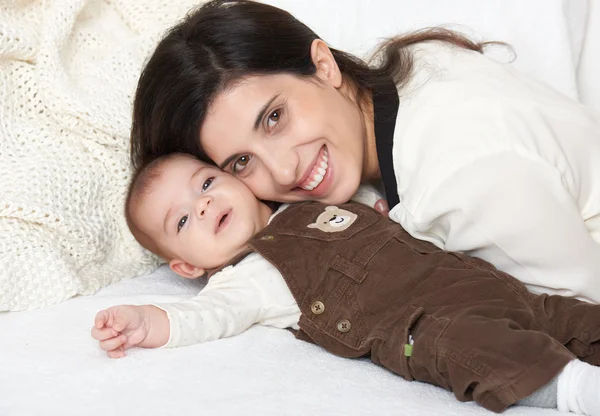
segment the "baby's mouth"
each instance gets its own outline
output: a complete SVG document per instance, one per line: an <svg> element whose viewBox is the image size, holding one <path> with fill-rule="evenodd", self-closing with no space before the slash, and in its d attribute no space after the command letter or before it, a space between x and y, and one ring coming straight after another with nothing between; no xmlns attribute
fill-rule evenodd
<svg viewBox="0 0 600 416"><path fill-rule="evenodd" d="M215 225L215 234L217 234L221 231L229 224L231 217L231 209L221 212L220 213Z"/></svg>
<svg viewBox="0 0 600 416"><path fill-rule="evenodd" d="M323 146L320 151L316 161L306 178L296 186L307 191L311 191L318 187L321 183L326 175L329 164L329 157L328 152L326 146Z"/></svg>

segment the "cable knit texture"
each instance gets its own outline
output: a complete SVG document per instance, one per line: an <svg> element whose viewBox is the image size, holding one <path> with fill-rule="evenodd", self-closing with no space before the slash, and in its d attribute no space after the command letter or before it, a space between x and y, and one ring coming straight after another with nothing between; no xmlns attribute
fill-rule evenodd
<svg viewBox="0 0 600 416"><path fill-rule="evenodd" d="M0 310L21 310L56 303L78 294L90 294L102 287L121 279L151 272L158 264L158 260L140 247L129 232L123 214L125 192L131 174L128 157L132 99L140 70L162 33L200 1L186 0L167 1L159 0L48 0L44 1L2 0L0 7Z"/></svg>

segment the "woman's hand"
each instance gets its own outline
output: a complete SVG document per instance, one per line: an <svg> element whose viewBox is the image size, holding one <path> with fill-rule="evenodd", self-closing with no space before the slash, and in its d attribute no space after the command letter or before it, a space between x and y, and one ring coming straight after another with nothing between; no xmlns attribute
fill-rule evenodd
<svg viewBox="0 0 600 416"><path fill-rule="evenodd" d="M375 210L387 217L389 212L389 208L388 204L386 200L382 198L382 199L377 200L374 206Z"/></svg>
<svg viewBox="0 0 600 416"><path fill-rule="evenodd" d="M373 208L377 211L383 215L387 217L389 212L389 207L387 202L383 194L372 184L367 182L363 182L359 187L353 196L352 201L360 203L368 206Z"/></svg>
<svg viewBox="0 0 600 416"><path fill-rule="evenodd" d="M91 334L93 338L98 340L102 349L106 351L110 358L120 358L125 356L125 350L135 346L146 348L154 348L164 345L168 340L170 334L168 317L164 311L154 306L148 305L139 306L125 305L120 305L101 311L96 315Z"/></svg>

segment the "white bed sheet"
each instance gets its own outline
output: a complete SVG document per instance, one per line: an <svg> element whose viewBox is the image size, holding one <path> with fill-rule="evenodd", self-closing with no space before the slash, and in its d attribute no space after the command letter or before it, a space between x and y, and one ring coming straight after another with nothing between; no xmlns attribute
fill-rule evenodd
<svg viewBox="0 0 600 416"><path fill-rule="evenodd" d="M0 314L0 416L47 415L201 415L425 415L486 415L491 413L471 403L460 403L444 390L418 382L408 382L367 360L345 359L334 356L314 345L296 340L289 331L255 326L238 337L183 348L150 350L134 349L124 359L110 360L89 335L95 312L113 304L175 301L191 296L201 289L201 282L190 282L176 276L163 266L151 275L122 281L106 288L93 296L75 298L45 309ZM559 415L555 410L515 407L507 410L506 415Z"/></svg>

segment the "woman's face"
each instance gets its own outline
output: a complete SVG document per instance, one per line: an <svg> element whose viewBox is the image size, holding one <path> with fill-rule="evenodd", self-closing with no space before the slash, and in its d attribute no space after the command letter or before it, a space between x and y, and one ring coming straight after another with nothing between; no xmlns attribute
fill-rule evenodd
<svg viewBox="0 0 600 416"><path fill-rule="evenodd" d="M365 144L365 127L362 113L352 97L343 87L338 69L317 63L317 79L305 79L286 74L247 77L217 96L208 113L200 132L200 141L208 156L223 169L237 176L261 199L288 202L312 200L335 204L346 202L358 188L362 176Z"/></svg>

